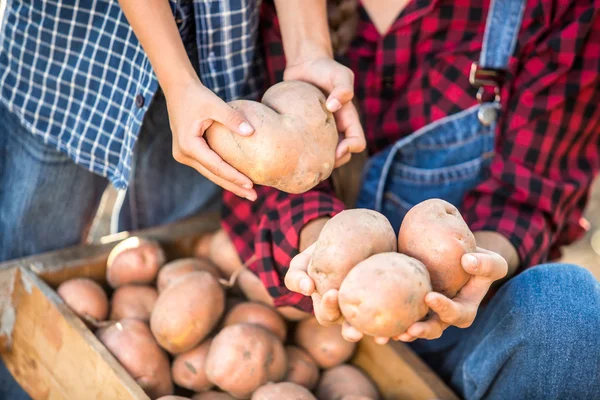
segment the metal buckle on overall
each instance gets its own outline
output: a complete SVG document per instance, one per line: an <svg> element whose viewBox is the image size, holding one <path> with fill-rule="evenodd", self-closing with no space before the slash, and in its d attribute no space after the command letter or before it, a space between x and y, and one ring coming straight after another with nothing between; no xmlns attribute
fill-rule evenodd
<svg viewBox="0 0 600 400"><path fill-rule="evenodd" d="M473 62L470 69L469 81L471 85L478 88L476 98L481 105L485 91L485 87L491 87L494 89L495 101L500 103L500 90L505 78L505 72L501 70L489 69L482 69L477 62Z"/></svg>

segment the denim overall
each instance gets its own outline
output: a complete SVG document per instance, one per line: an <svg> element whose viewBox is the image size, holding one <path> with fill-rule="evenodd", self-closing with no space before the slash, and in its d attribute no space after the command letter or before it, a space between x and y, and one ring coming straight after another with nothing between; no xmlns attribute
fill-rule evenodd
<svg viewBox="0 0 600 400"><path fill-rule="evenodd" d="M399 140L370 159L365 168L362 185L357 201L357 207L373 209L385 215L397 232L407 211L416 204L431 198L441 198L460 208L464 195L484 179L494 154L496 124L500 111L499 82L493 79L502 75L515 48L525 4L525 0L492 0L486 23L482 50L478 64L473 62L470 79L471 83L479 87L478 104L460 112L436 121ZM496 95L492 102L482 102L483 86L494 86Z"/></svg>

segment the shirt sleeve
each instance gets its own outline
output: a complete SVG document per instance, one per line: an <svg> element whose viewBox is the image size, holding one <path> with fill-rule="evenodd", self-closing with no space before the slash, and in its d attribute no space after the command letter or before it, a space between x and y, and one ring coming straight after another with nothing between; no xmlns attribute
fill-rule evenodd
<svg viewBox="0 0 600 400"><path fill-rule="evenodd" d="M303 194L288 194L269 187L260 186L256 187L258 198L254 203L226 191L224 193L224 199L222 226L228 234L242 259L249 269L259 277L274 300L275 306L293 306L308 312L312 312L312 303L309 297L289 291L284 284L284 278L291 260L298 252L300 231L309 222L320 217L333 216L343 210L344 206L342 202L334 197L332 187L329 181L325 181L315 188Z"/></svg>
<svg viewBox="0 0 600 400"><path fill-rule="evenodd" d="M536 9L539 18L544 19L552 15L551 32L534 38L528 43L520 43L516 54L520 54L509 66L512 76L510 87L503 89L502 97L509 99L503 106L503 123L498 128L496 151L487 178L466 196L463 206L463 215L473 231L486 230L499 232L509 239L519 253L522 269L557 258L560 254L559 248L579 238L585 231L581 219L591 183L599 169L600 127L600 16L590 7L572 7L566 3L553 10ZM534 29L534 20L530 25L524 25L522 29Z"/></svg>

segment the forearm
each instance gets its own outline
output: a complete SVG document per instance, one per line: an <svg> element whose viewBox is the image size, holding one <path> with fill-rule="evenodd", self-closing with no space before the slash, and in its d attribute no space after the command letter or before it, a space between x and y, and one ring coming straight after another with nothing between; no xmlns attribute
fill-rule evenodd
<svg viewBox="0 0 600 400"><path fill-rule="evenodd" d="M136 0L118 0L135 34L147 55L157 76L158 81L166 95L178 86L199 80L188 57L172 14L168 0L150 0L146 1Z"/></svg>
<svg viewBox="0 0 600 400"><path fill-rule="evenodd" d="M275 4L280 25L282 39L284 50L288 64L295 64L300 63L304 60L312 58L325 56L332 57L332 48L327 19L326 0L275 0Z"/></svg>
<svg viewBox="0 0 600 400"><path fill-rule="evenodd" d="M517 251L510 241L506 237L499 233L490 231L476 231L474 234L478 247L497 253L505 259L508 265L508 271L504 280L509 279L514 275L520 263L519 257Z"/></svg>

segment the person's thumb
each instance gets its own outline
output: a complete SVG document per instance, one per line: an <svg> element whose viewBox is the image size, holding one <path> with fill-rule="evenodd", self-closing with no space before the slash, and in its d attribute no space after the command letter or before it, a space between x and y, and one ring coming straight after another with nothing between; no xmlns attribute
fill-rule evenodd
<svg viewBox="0 0 600 400"><path fill-rule="evenodd" d="M222 100L213 113L213 119L225 126L233 132L243 136L248 136L255 132L253 128L240 111L233 108Z"/></svg>

